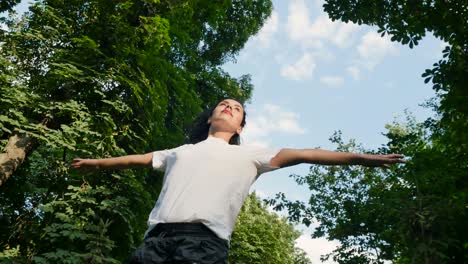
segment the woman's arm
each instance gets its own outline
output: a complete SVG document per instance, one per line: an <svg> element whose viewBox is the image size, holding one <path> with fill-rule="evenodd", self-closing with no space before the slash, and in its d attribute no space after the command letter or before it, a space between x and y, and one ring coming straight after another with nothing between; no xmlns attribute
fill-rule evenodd
<svg viewBox="0 0 468 264"><path fill-rule="evenodd" d="M379 155L360 154L343 152L339 152L317 149L282 149L270 162L272 166L279 167L286 167L302 163L306 163L328 165L362 165L372 167L376 167L380 166L387 168L389 164L402 163L405 161L401 159L405 156L399 154Z"/></svg>
<svg viewBox="0 0 468 264"><path fill-rule="evenodd" d="M80 159L78 158L73 160L71 166L75 168L84 173L99 169L117 169L140 168L151 168L152 162L153 153L149 153L145 154L131 155L118 157L101 159Z"/></svg>

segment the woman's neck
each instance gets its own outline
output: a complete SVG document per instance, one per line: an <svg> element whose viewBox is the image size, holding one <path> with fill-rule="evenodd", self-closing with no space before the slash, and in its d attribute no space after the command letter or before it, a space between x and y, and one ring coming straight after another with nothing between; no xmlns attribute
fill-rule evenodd
<svg viewBox="0 0 468 264"><path fill-rule="evenodd" d="M219 138L225 140L228 144L233 134L229 132L225 132L221 131L215 132L210 131L208 134L208 136Z"/></svg>

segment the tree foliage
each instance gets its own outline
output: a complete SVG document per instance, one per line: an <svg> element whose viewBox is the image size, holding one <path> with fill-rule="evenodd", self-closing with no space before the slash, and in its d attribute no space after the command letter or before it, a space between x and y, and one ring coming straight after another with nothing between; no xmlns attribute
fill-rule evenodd
<svg viewBox="0 0 468 264"><path fill-rule="evenodd" d="M256 197L255 192L247 197L236 223L231 242L229 259L231 263L283 263L306 264L311 262L302 250L294 246L295 240L299 237L300 233L294 229L292 225L287 222L286 218L281 218L274 213L269 212L264 204Z"/></svg>
<svg viewBox="0 0 468 264"><path fill-rule="evenodd" d="M123 1L91 0L74 0L68 1L46 0L34 3L23 17L19 18L12 14L4 18L7 28L0 31L0 146L4 152L0 155L2 179L0 197L0 254L2 261L16 263L106 263L125 262L129 254L141 241L146 225L145 221L159 193L161 182L160 174L148 171L103 171L90 175L80 175L69 169L70 161L76 157L99 158L152 151L176 146L185 143L189 126L196 115L225 96L248 100L253 89L248 74L235 79L221 69L220 65L236 55L250 36L256 33L271 12L271 2L267 0L245 1L213 1L131 0ZM9 143L16 137L28 142L29 149L15 142L16 152L22 152L27 159L13 158Z"/></svg>
<svg viewBox="0 0 468 264"><path fill-rule="evenodd" d="M15 6L21 2L21 0L5 0L1 2L0 3L0 12L11 11L14 7Z"/></svg>
<svg viewBox="0 0 468 264"><path fill-rule="evenodd" d="M311 166L309 175L292 175L298 184L307 185L311 193L308 203L288 200L285 194L277 194L276 200L269 201L278 209L288 208L290 215L289 219L309 224L315 221L319 224L312 237L324 237L340 241L341 245L333 252L324 257L327 259L331 257L339 263L381 263L385 260L397 263L463 263L467 256L467 233L464 227L467 215L466 211L467 187L464 181L467 172L461 168L468 165L466 160L448 159L442 150L445 146L441 143L430 139L431 134L427 123L418 123L412 118L408 118L406 123L395 122L387 126L389 143L376 151L366 150L354 141L344 142L340 133L336 133L330 140L338 145L336 151L382 154L402 153L411 159L405 164L389 170L352 166Z"/></svg>
<svg viewBox="0 0 468 264"><path fill-rule="evenodd" d="M453 145L459 145L455 155L463 155L466 160L468 153L468 105L468 90L465 86L468 82L468 2L453 0L437 0L419 1L399 0L393 1L377 0L326 0L323 7L333 21L337 19L347 22L351 21L360 24L374 25L378 27L378 32L384 35L389 33L392 41L396 41L413 48L429 32L447 44L442 53L443 58L435 62L432 69L427 69L422 75L425 83L432 82L433 88L437 93L440 103L436 111L441 115L441 125L453 132L451 138L447 133L446 137Z"/></svg>
<svg viewBox="0 0 468 264"><path fill-rule="evenodd" d="M425 83L432 82L437 97L425 104L435 110L435 116L419 124L410 115L405 122L395 122L387 126L388 143L377 150L367 150L354 141L344 142L339 132L333 135L330 140L337 144L337 151L386 154L401 153L408 157L408 162L404 165L385 170L352 166L339 167L311 166L308 176L293 175L296 181L309 187L311 194L309 202L291 201L281 192L276 198L268 201L279 209L288 208L290 219L308 224L316 220L320 224L314 233L314 237L326 237L340 241L341 245L333 252L325 256L341 263L382 263L386 260L398 263L465 263L468 258L468 233L465 227L468 214L467 200L468 132L468 91L466 87L468 72L468 6L466 1L417 1L325 0L324 9L333 20L339 19L343 21L377 26L381 35L390 34L392 41L397 41L412 48L429 32L447 43L447 47L443 50L443 58L422 74Z"/></svg>

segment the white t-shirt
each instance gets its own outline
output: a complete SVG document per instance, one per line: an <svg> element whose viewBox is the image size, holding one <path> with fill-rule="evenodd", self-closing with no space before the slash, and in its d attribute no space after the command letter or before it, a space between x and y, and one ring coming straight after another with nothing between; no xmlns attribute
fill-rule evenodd
<svg viewBox="0 0 468 264"><path fill-rule="evenodd" d="M188 144L172 149L153 152L152 166L155 170L165 171L162 189L158 199L149 217L147 234L157 223L192 222L201 222L215 232L219 237L229 241L236 219L251 186L260 174L276 169L270 165L270 161L280 150L239 145L231 145L222 139L210 136L207 139L196 144Z"/></svg>

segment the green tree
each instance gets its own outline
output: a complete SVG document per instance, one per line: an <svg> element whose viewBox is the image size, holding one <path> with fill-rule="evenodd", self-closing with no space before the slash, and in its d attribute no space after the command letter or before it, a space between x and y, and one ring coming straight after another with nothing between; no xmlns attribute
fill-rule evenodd
<svg viewBox="0 0 468 264"><path fill-rule="evenodd" d="M4 152L0 154L0 255L3 261L17 263L104 263L125 262L129 254L141 241L146 225L146 218L158 196L162 179L159 173L147 171L104 171L91 175L81 175L69 170L69 163L75 157L90 157L99 158L152 151L176 146L186 142L188 128L197 113L227 96L248 100L253 89L248 74L235 79L219 68L222 63L233 58L251 35L258 31L272 10L270 0L244 1L172 1L136 0L132 1L80 0L63 1L46 0L34 3L21 19L12 15L2 19L9 28L0 30L0 146Z"/></svg>
<svg viewBox="0 0 468 264"><path fill-rule="evenodd" d="M0 3L0 12L11 11L13 8L15 6L21 2L21 0L5 0L1 2Z"/></svg>
<svg viewBox="0 0 468 264"><path fill-rule="evenodd" d="M385 260L397 263L463 263L467 258L467 232L465 226L467 215L466 207L467 199L466 170L467 160L456 160L445 155L445 144L432 138L432 122L417 123L413 118L408 118L406 123L395 122L387 126L389 143L376 151L366 150L354 141L344 142L340 133L336 133L330 140L338 145L336 151L389 154L390 153L401 153L410 158L406 164L387 170L353 166L311 166L309 175L292 175L298 184L308 186L311 194L308 203L288 200L285 194L277 194L276 200L268 201L278 209L288 208L290 219L308 224L316 220L319 224L312 237L325 237L340 241L341 245L324 259L332 258L339 263L384 263Z"/></svg>
<svg viewBox="0 0 468 264"><path fill-rule="evenodd" d="M394 123L387 126L389 143L376 151L365 150L353 141L346 143L341 139L341 134L336 134L330 139L338 145L337 151L392 153L403 153L411 160L405 165L386 171L357 167L333 167L312 166L308 176L294 176L299 184L307 184L311 191L310 202L290 201L282 194L278 194L277 199L270 202L280 208L285 207L289 209L291 219L309 224L314 218L321 222L313 236L318 237L324 236L341 241L341 246L330 255L340 263L383 263L384 259L400 263L465 263L468 258L468 233L465 227L468 214L467 200L468 184L466 180L468 163L468 91L466 87L468 75L468 3L464 1L409 1L401 0L391 1L377 0L325 0L324 8L332 19L377 26L381 35L390 34L392 41L397 41L413 49L428 31L447 43L442 58L422 74L425 83L432 82L437 97L426 104L435 111L435 117L418 124L411 117L404 123Z"/></svg>
<svg viewBox="0 0 468 264"><path fill-rule="evenodd" d="M461 155L463 159L468 159L468 107L468 90L466 86L468 79L468 2L453 0L436 0L420 1L398 0L393 1L377 0L326 0L323 6L331 19L377 26L379 31L382 35L389 34L392 41L397 41L413 49L428 32L448 44L443 51L443 58L434 64L432 69L427 69L422 75L425 83L432 82L440 103L436 110L441 116L440 126L445 127L444 131L451 131L444 136L449 144L453 144L458 146L451 155Z"/></svg>
<svg viewBox="0 0 468 264"><path fill-rule="evenodd" d="M232 237L230 248L229 260L233 263L283 263L306 264L311 262L302 250L294 246L295 240L299 237L300 233L284 218L279 217L277 214L269 212L263 202L257 198L255 193L251 193L247 198L238 217Z"/></svg>

